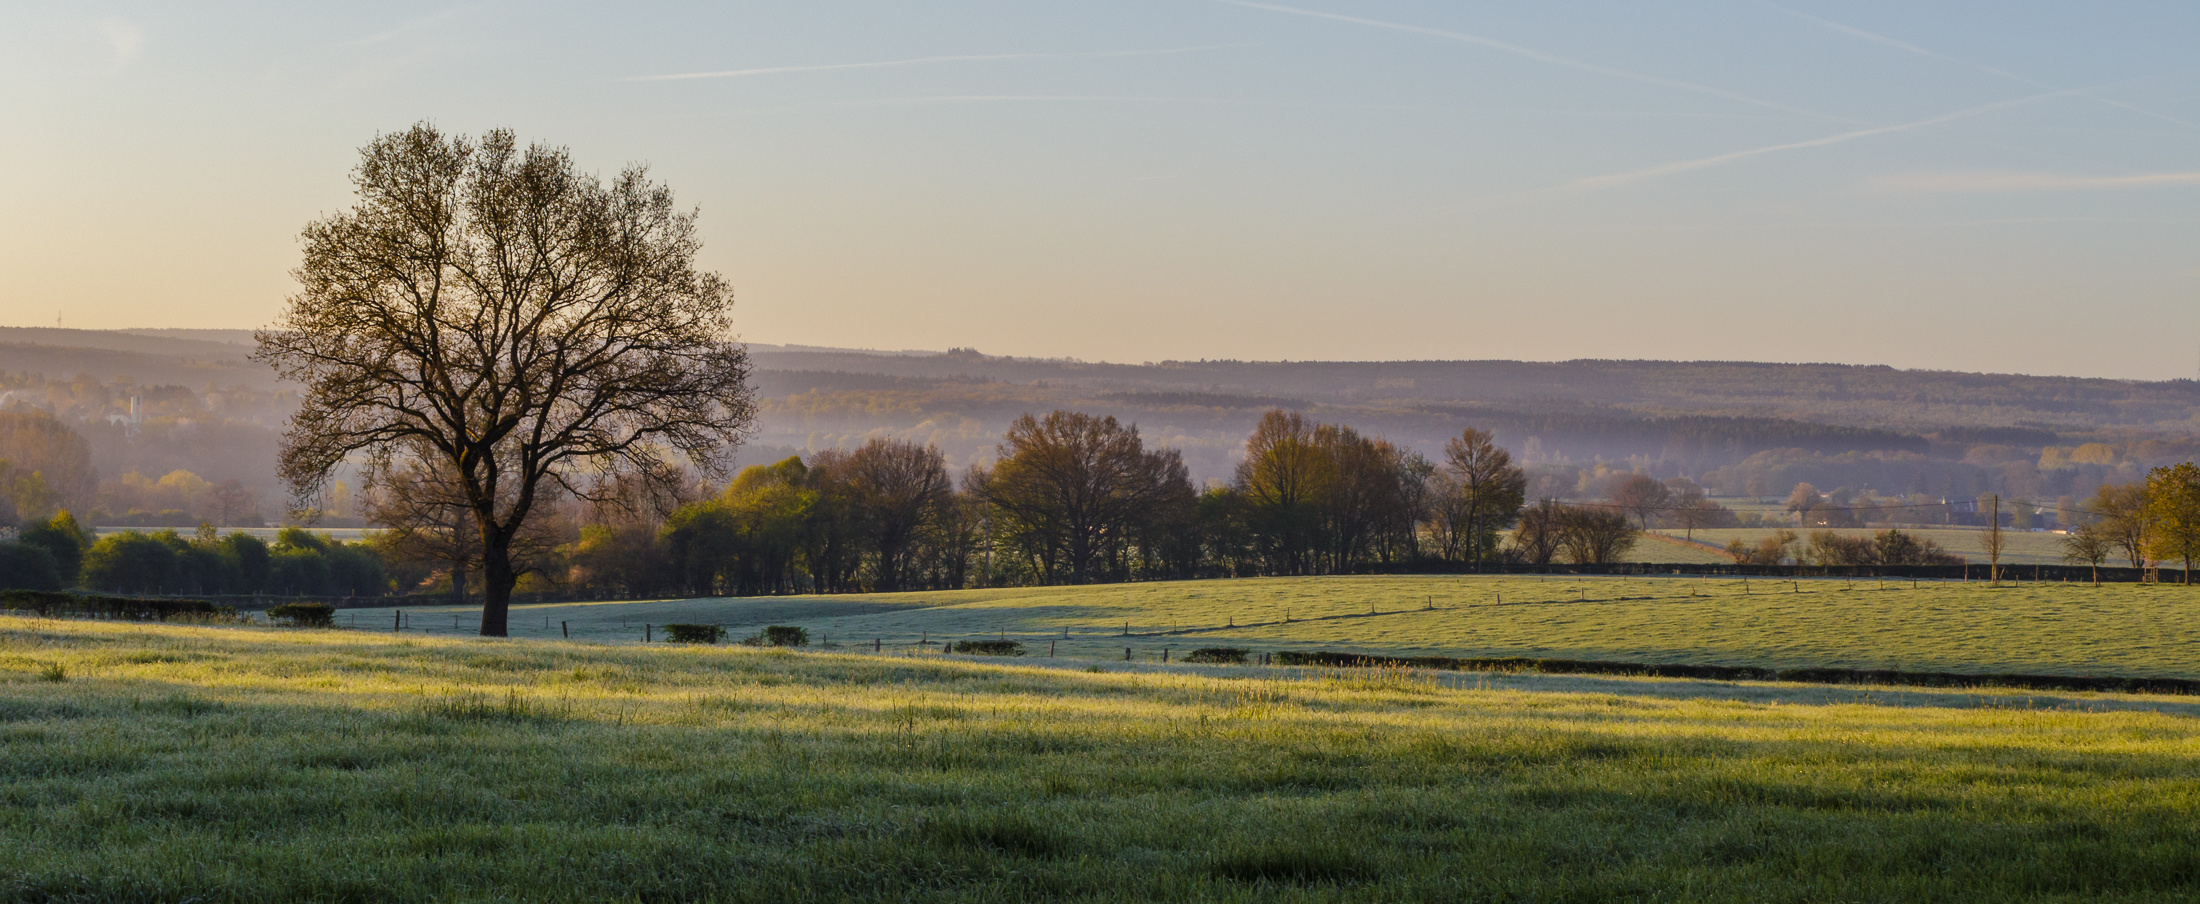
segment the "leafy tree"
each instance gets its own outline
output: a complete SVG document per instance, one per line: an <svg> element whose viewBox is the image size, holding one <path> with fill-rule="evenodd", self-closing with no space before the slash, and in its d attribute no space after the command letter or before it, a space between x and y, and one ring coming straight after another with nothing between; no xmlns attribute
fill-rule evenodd
<svg viewBox="0 0 2200 904"><path fill-rule="evenodd" d="M1803 513L1822 504L1824 496L1812 485L1806 482L1797 484L1786 501L1785 510L1790 512Z"/></svg>
<svg viewBox="0 0 2200 904"><path fill-rule="evenodd" d="M40 546L17 542L13 543L0 543L0 589L21 589L45 591L58 591L64 586L59 570L50 551Z"/></svg>
<svg viewBox="0 0 2200 904"><path fill-rule="evenodd" d="M1318 570L1317 552L1322 522L1322 505L1335 478L1335 461L1323 451L1314 426L1298 413L1272 409L1261 418L1247 442L1245 457L1236 468L1236 488L1244 498L1248 525L1272 573L1305 574Z"/></svg>
<svg viewBox="0 0 2200 904"><path fill-rule="evenodd" d="M370 142L353 177L360 203L305 228L300 285L276 327L260 332L257 357L304 387L304 399L284 438L280 468L296 499L314 499L342 463L364 454L370 487L416 462L433 465L456 480L481 536L484 636L506 635L510 594L519 580L511 548L555 494L600 498L613 474L628 474L669 487L689 465L714 474L752 416L746 352L728 339L731 292L722 278L695 270L696 214L675 209L670 191L632 167L607 183L580 171L564 150L538 144L522 149L510 131L491 131L476 141L421 125Z"/></svg>
<svg viewBox="0 0 2200 904"><path fill-rule="evenodd" d="M222 554L226 560L235 563L236 575L235 592L261 592L269 586L270 566L270 552L268 544L255 536L238 531L221 537Z"/></svg>
<svg viewBox="0 0 2200 904"><path fill-rule="evenodd" d="M2182 582L2190 585L2193 558L2200 557L2200 466L2188 461L2174 465L2154 468L2148 474L2145 485L2147 500L2145 511L2151 525L2150 542L2157 560L2178 559L2183 563Z"/></svg>
<svg viewBox="0 0 2200 904"><path fill-rule="evenodd" d="M174 547L155 536L136 531L124 531L102 537L85 551L82 567L84 584L96 590L127 593L162 593L176 587L176 555Z"/></svg>
<svg viewBox="0 0 2200 904"><path fill-rule="evenodd" d="M71 513L65 510L56 514L43 524L25 529L19 535L20 544L43 548L53 560L59 576L65 586L75 584L79 579L85 553L94 540L89 531L80 526Z"/></svg>
<svg viewBox="0 0 2200 904"><path fill-rule="evenodd" d="M58 509L82 509L93 504L98 482L88 442L70 426L49 413L36 409L0 411L0 461L8 465L0 474L6 485L0 487L0 496L10 497L14 509L4 514L11 519L34 520L48 517Z"/></svg>
<svg viewBox="0 0 2200 904"><path fill-rule="evenodd" d="M1934 540L1915 536L1896 529L1889 529L1878 533L1872 540L1877 563L1893 565L1951 565L1964 563L1962 558L1948 553Z"/></svg>
<svg viewBox="0 0 2200 904"><path fill-rule="evenodd" d="M270 555L268 583L265 589L269 592L282 595L327 595L331 589L331 571L328 558L323 555L321 550L309 547L278 545Z"/></svg>

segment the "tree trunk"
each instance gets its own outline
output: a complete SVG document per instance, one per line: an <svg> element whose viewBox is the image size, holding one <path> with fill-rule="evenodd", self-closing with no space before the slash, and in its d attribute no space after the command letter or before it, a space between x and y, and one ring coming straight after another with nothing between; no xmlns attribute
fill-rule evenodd
<svg viewBox="0 0 2200 904"><path fill-rule="evenodd" d="M483 601L480 634L485 637L508 637L508 614L511 592L517 580L510 558L509 537L486 525L483 530Z"/></svg>

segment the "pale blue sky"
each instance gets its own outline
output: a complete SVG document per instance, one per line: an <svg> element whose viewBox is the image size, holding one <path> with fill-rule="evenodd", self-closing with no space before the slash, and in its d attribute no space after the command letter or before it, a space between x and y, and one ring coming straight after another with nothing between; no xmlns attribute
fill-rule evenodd
<svg viewBox="0 0 2200 904"><path fill-rule="evenodd" d="M422 119L469 133L500 124L564 146L604 173L641 160L703 214L706 264L734 281L747 340L1145 361L1169 358L1700 358L1828 361L2149 378L2192 377L2200 365L2200 3L1601 3L1267 2L542 4L49 4L17 0L0 14L0 323L94 327L262 325L278 309L305 221L348 204L346 175L365 140Z"/></svg>

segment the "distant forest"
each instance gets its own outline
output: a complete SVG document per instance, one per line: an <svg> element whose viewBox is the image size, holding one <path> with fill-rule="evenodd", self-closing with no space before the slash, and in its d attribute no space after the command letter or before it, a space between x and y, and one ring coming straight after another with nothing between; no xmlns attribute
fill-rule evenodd
<svg viewBox="0 0 2200 904"><path fill-rule="evenodd" d="M1641 361L1268 362L1196 361L1120 364L989 356L965 348L939 353L891 353L754 345L760 421L739 458L755 465L886 438L936 445L954 469L988 462L1009 423L1021 415L1067 408L1136 424L1149 445L1178 451L1195 485L1210 486L1231 477L1256 420L1273 407L1345 424L1432 459L1466 427L1489 431L1528 470L1530 498L1598 499L1620 473L1692 480L1716 496L1784 497L1799 482L1849 496L1973 498L1987 492L2034 499L2089 496L2099 485L2134 482L2150 467L2200 455L2200 384L1900 370L1881 366ZM203 521L278 521L285 505L274 476L274 442L296 396L250 360L251 333L239 330L98 331L0 328L0 411L44 411L82 437L90 468L47 492L91 524L189 527ZM0 437L1 474L35 471L48 451ZM327 524L363 524L339 483Z"/></svg>

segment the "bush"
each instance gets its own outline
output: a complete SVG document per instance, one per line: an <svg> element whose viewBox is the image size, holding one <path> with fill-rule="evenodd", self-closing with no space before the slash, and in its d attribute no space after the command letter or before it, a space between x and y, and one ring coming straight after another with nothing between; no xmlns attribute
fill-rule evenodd
<svg viewBox="0 0 2200 904"><path fill-rule="evenodd" d="M132 620L161 620L177 616L214 617L235 611L201 600L163 599L144 599L88 594L78 594L20 590L0 591L0 608L28 610L42 617L88 616Z"/></svg>
<svg viewBox="0 0 2200 904"><path fill-rule="evenodd" d="M1188 663L1233 664L1244 664L1247 660L1248 651L1240 648L1201 648L1191 651L1183 660Z"/></svg>
<svg viewBox="0 0 2200 904"><path fill-rule="evenodd" d="M743 644L751 646L805 646L809 643L806 629L794 626L766 626L757 634L743 640Z"/></svg>
<svg viewBox="0 0 2200 904"><path fill-rule="evenodd" d="M333 626L334 607L324 603L288 603L271 607L265 611L271 623L300 627L320 628Z"/></svg>
<svg viewBox="0 0 2200 904"><path fill-rule="evenodd" d="M952 644L951 651L958 654L1001 656L1021 656L1025 654L1024 646L1019 642L1000 640L979 640L977 641L957 641Z"/></svg>
<svg viewBox="0 0 2200 904"><path fill-rule="evenodd" d="M665 641L671 643L687 643L716 644L722 641L726 635L726 631L721 626L715 625L687 624L668 624L663 626Z"/></svg>

